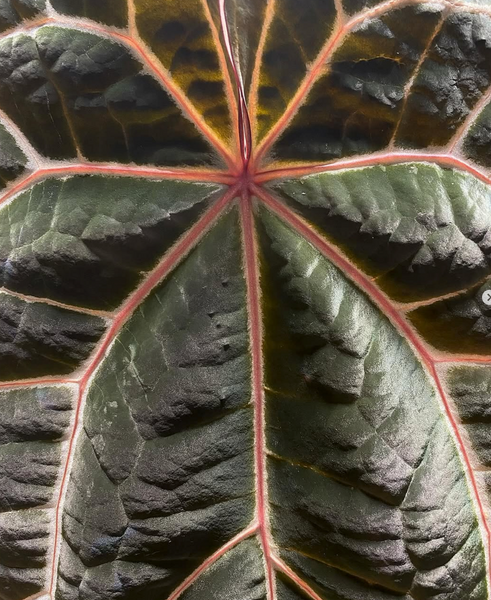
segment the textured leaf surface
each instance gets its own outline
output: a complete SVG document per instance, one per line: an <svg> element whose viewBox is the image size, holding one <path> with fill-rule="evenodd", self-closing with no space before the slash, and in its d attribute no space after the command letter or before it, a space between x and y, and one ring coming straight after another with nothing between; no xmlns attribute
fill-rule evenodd
<svg viewBox="0 0 491 600"><path fill-rule="evenodd" d="M470 175L438 167L432 164L413 164L407 165L377 166L309 176L298 180L288 180L273 186L296 208L314 224L341 244L356 263L376 278L380 286L399 301L409 301L447 293L468 287L490 273L491 213L491 195L489 187Z"/></svg>
<svg viewBox="0 0 491 600"><path fill-rule="evenodd" d="M8 182L23 174L25 168L27 163L27 159L22 151L16 143L15 139L4 126L0 126L0 169L1 187L4 188Z"/></svg>
<svg viewBox="0 0 491 600"><path fill-rule="evenodd" d="M130 50L116 40L75 29L47 26L37 30L31 37L21 33L0 42L0 103L7 114L14 119L37 150L51 158L69 158L81 155L91 160L163 164L200 164L211 162L211 149L176 107L171 97L145 69Z"/></svg>
<svg viewBox="0 0 491 600"><path fill-rule="evenodd" d="M487 425L489 409L488 403L490 379L489 369L480 367L460 367L451 370L449 377L450 390L464 427L467 431L479 460L485 466L489 465L491 458L489 452L488 429Z"/></svg>
<svg viewBox="0 0 491 600"><path fill-rule="evenodd" d="M491 158L491 8L488 1L362 0L0 0L0 600L490 600L491 396Z"/></svg>
<svg viewBox="0 0 491 600"><path fill-rule="evenodd" d="M33 19L36 17L40 17L45 14L46 4L45 0L0 0L0 30L3 31L20 24L25 19Z"/></svg>
<svg viewBox="0 0 491 600"><path fill-rule="evenodd" d="M292 0L279 0L273 8L269 2L269 11L275 10L265 37L262 61L259 66L257 86L257 133L261 138L282 114L293 96L306 71L308 63L315 58L327 36L332 32L336 15L334 3L317 0L308 0L300 5Z"/></svg>
<svg viewBox="0 0 491 600"><path fill-rule="evenodd" d="M387 145L396 129L397 121L402 118L401 111L404 87L409 80L439 19L439 12L432 6L412 5L389 12L379 18L365 21L352 32L332 57L331 67L326 74L317 81L310 94L307 101L294 118L288 131L281 137L275 150L281 158L321 160L349 154L378 150Z"/></svg>
<svg viewBox="0 0 491 600"><path fill-rule="evenodd" d="M217 49L214 42L211 21L207 16L205 8L206 4L200 0L189 0L184 3L176 2L164 3L157 0L134 0L135 23L141 37L170 73L175 81L193 104L197 107L203 117L225 140L231 136L229 114L223 83L224 74L220 71L220 63Z"/></svg>
<svg viewBox="0 0 491 600"><path fill-rule="evenodd" d="M123 328L94 381L87 399L76 467L69 486L63 526L67 567L62 564L60 574L66 583L62 590L74 583L82 595L86 589L95 597L111 597L115 578L127 581L129 598L144 594L153 599L169 593L208 555L246 527L253 518L253 434L249 379L250 363L247 354L247 316L244 308L245 284L241 271L240 238L236 214L225 217L163 286L155 290ZM149 563L138 569L134 563Z"/></svg>
<svg viewBox="0 0 491 600"><path fill-rule="evenodd" d="M0 378L7 380L72 372L82 361L88 357L95 344L99 340L105 329L105 323L100 317L84 314L37 302L29 302L1 293L0 312L0 342L2 350L0 357Z"/></svg>
<svg viewBox="0 0 491 600"><path fill-rule="evenodd" d="M384 317L328 261L283 224L267 215L264 220L267 271L264 280L272 278L266 298L265 323L267 344L265 370L267 428L272 511L272 533L286 562L310 579L317 566L326 562L329 568L319 589L343 594L346 583L338 580L347 572L353 580L351 595L357 588L364 598L372 597L368 580L394 596L407 593L416 598L432 598L434 586L444 588L448 573L460 573L448 598L485 598L484 566L475 523L452 439L442 426L435 392L407 344ZM455 527L447 529L450 520Z"/></svg>
<svg viewBox="0 0 491 600"><path fill-rule="evenodd" d="M51 4L59 13L74 16L84 17L99 22L118 27L124 27L128 21L128 14L127 3L122 0L108 0L105 2L99 2L96 0L84 0L84 2L79 2L76 0L51 0Z"/></svg>
<svg viewBox="0 0 491 600"><path fill-rule="evenodd" d="M50 533L54 510L53 505L54 487L62 460L62 439L69 426L73 399L73 390L68 387L45 386L32 389L20 389L0 392L0 443L2 492L0 502L0 545L1 551L0 570L1 600L26 598L41 588L45 578L44 569L49 560Z"/></svg>
<svg viewBox="0 0 491 600"><path fill-rule="evenodd" d="M460 366L450 370L448 377L449 391L461 421L461 428L464 433L475 456L476 462L479 466L478 476L481 485L488 494L491 490L491 480L488 469L491 463L491 447L489 433L489 398L491 387L491 374L488 367L466 366Z"/></svg>
<svg viewBox="0 0 491 600"><path fill-rule="evenodd" d="M5 214L0 219L0 250L2 257L0 271L3 284L8 289L38 296L46 295L51 298L76 304L105 308L117 305L137 283L143 271L149 270L158 258L195 220L219 188L215 185L173 181L158 182L87 176L65 179L49 179L20 194L8 205L0 209Z"/></svg>
<svg viewBox="0 0 491 600"><path fill-rule="evenodd" d="M428 340L434 347L447 352L454 352L463 351L470 355L477 355L488 356L491 332L491 307L484 303L483 298L491 288L490 281L486 280L485 284L472 288L468 291L453 297L411 311L408 316L424 338Z"/></svg>

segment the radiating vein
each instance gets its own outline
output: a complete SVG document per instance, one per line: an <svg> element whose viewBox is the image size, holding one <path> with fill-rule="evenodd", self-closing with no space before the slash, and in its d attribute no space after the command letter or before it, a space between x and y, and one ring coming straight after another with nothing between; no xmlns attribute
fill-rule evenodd
<svg viewBox="0 0 491 600"><path fill-rule="evenodd" d="M50 581L50 595L54 593L56 582L56 572L60 547L61 523L65 497L73 458L73 453L81 423L81 418L88 388L92 377L100 364L113 341L133 312L154 287L159 283L166 274L176 266L204 234L238 192L236 185L227 191L176 244L165 256L139 287L132 293L123 305L103 339L79 381L79 391L73 426L60 485L60 490L56 506L55 529L55 536L52 555Z"/></svg>
<svg viewBox="0 0 491 600"><path fill-rule="evenodd" d="M174 99L183 112L222 157L233 170L236 161L230 151L205 122L202 117L183 91L173 80L170 74L139 37L132 37L126 34L83 19L57 17L49 23L61 27L72 28L76 25L78 30L92 32L113 40L129 49L134 56L146 67L152 75Z"/></svg>
<svg viewBox="0 0 491 600"><path fill-rule="evenodd" d="M254 165L257 170L263 157L283 132L307 97L314 84L320 76L326 74L329 60L345 38L357 25L368 19L372 19L385 13L397 6L403 4L408 0L387 0L374 7L361 12L355 15L349 20L343 24L339 23L326 42L315 59L281 117L262 140L256 149ZM432 0L423 0L422 4Z"/></svg>
<svg viewBox="0 0 491 600"><path fill-rule="evenodd" d="M450 154L451 154L459 150L470 130L481 114L491 101L491 85L490 85L469 113L450 140L446 150Z"/></svg>
<svg viewBox="0 0 491 600"><path fill-rule="evenodd" d="M266 476L265 428L262 341L263 336L259 293L259 275L257 263L257 248L252 220L252 207L250 198L247 192L243 192L241 206L241 216L243 232L244 256L248 298L249 329L252 359L252 387L254 403L255 459L256 479L256 494L258 529L265 557L268 595L269 600L275 600L274 576L271 559L271 546L268 509L268 492Z"/></svg>
<svg viewBox="0 0 491 600"><path fill-rule="evenodd" d="M12 182L3 193L0 193L0 206L19 193L37 182L50 177L69 175L97 174L111 176L123 176L139 178L179 180L188 181L221 183L228 184L233 183L233 178L227 172L193 169L181 169L150 167L141 167L113 164L103 164L90 162L78 163L67 162L61 163L54 161Z"/></svg>
<svg viewBox="0 0 491 600"><path fill-rule="evenodd" d="M487 184L491 184L491 174L477 167L471 162L457 156L446 153L415 151L398 151L396 152L381 152L340 159L321 164L302 164L285 167L271 167L257 172L254 176L254 182L258 185L275 180L287 179L305 175L369 166L422 162L434 163L442 166L465 171Z"/></svg>
<svg viewBox="0 0 491 600"><path fill-rule="evenodd" d="M168 596L167 600L177 600L182 594L188 588L210 567L222 556L242 541L255 534L258 529L258 525L254 523L247 528L232 539L215 552L209 557L188 577Z"/></svg>
<svg viewBox="0 0 491 600"><path fill-rule="evenodd" d="M253 69L249 94L247 103L249 108L252 134L252 139L255 144L257 135L258 89L259 90L261 64L264 57L264 53L267 39L273 19L275 15L276 5L276 0L267 0L263 23L261 31L257 50Z"/></svg>
<svg viewBox="0 0 491 600"><path fill-rule="evenodd" d="M323 254L362 290L366 292L374 303L379 306L383 313L387 316L394 326L410 344L420 358L433 382L436 389L465 465L468 479L477 506L480 524L485 533L487 553L490 549L490 531L486 518L484 507L468 453L457 422L450 408L448 399L435 366L435 361L411 326L392 304L390 300L362 273L337 250L299 217L270 194L256 186L252 186L254 193L261 199L264 204Z"/></svg>
<svg viewBox="0 0 491 600"><path fill-rule="evenodd" d="M43 159L29 141L26 136L13 120L0 108L0 123L2 123L13 136L22 152L24 152L26 156L31 162L33 167L39 167L43 161Z"/></svg>
<svg viewBox="0 0 491 600"><path fill-rule="evenodd" d="M113 319L114 313L108 311L86 308L81 306L63 303L46 297L39 297L20 293L2 286L0 286L0 295L15 297L30 303L40 303L58 307L70 311L101 317L105 319Z"/></svg>
<svg viewBox="0 0 491 600"><path fill-rule="evenodd" d="M281 559L275 555L272 555L272 560L276 569L283 573L306 594L310 598L313 600L325 600L320 596L301 578Z"/></svg>
<svg viewBox="0 0 491 600"><path fill-rule="evenodd" d="M207 0L201 0L204 13L209 24L215 44L221 69L223 74L226 94L230 116L233 128L233 136L236 152L239 150L237 137L239 133L239 107L237 103L237 99L235 93L236 88L231 78L227 63L227 57L220 39L220 33L224 36L223 23L221 33L217 28L212 16L210 10Z"/></svg>
<svg viewBox="0 0 491 600"><path fill-rule="evenodd" d="M429 38L425 48L421 54L412 74L407 83L404 90L404 96L400 110L400 114L395 127L390 141L387 147L389 151L393 150L396 138L402 122L409 97L412 91L413 86L430 51L433 43L440 32L447 16L449 12L448 8L442 11L440 19L435 28L432 35Z"/></svg>

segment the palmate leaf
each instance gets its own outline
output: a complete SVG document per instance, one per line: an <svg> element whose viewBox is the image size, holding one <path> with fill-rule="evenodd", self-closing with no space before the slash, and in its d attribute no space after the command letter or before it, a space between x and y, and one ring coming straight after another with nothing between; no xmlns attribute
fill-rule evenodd
<svg viewBox="0 0 491 600"><path fill-rule="evenodd" d="M490 600L491 332L491 150L491 5L485 0L165 0L0 0L0 600Z"/></svg>

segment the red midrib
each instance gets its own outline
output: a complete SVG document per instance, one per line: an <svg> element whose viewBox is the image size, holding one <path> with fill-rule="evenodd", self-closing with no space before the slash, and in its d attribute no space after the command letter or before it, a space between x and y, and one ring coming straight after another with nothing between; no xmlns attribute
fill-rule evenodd
<svg viewBox="0 0 491 600"><path fill-rule="evenodd" d="M88 383L117 335L135 309L161 280L170 272L198 241L218 217L222 211L237 194L238 186L234 185L228 190L175 245L165 256L161 262L150 274L143 283L126 301L104 337L97 351L87 366L83 376L77 381L78 387L78 399L75 409L75 414L62 477L60 485L60 490L56 506L54 544L53 550L49 592L52 597L55 583L61 528L62 510L75 443L79 429L80 421Z"/></svg>
<svg viewBox="0 0 491 600"><path fill-rule="evenodd" d="M272 169L258 171L254 178L254 182L258 185L274 180L299 177L313 174L346 169L380 165L399 164L410 162L429 162L467 172L486 184L491 184L491 176L470 162L462 158L443 152L407 151L397 151L393 152L376 152L371 154L339 159L324 164L305 165L279 166Z"/></svg>
<svg viewBox="0 0 491 600"><path fill-rule="evenodd" d="M264 554L266 577L267 597L272 600L276 597L268 516L268 492L266 478L266 469L265 410L263 377L262 326L257 243L255 238L251 198L249 187L249 170L252 147L252 138L251 127L242 79L233 53L225 7L225 0L219 0L221 23L228 57L235 79L239 101L239 130L240 148L243 169L241 179L240 213L244 251L244 267L247 289L247 299L252 369L252 397L254 409L254 453L256 492L256 515L257 531Z"/></svg>
<svg viewBox="0 0 491 600"><path fill-rule="evenodd" d="M174 179L207 183L219 183L231 185L236 182L236 178L228 173L217 171L193 169L180 169L149 167L139 167L128 165L102 164L91 163L68 163L64 165L52 165L48 164L22 177L0 195L0 206L18 193L36 183L48 177L84 175L99 175L156 179Z"/></svg>
<svg viewBox="0 0 491 600"><path fill-rule="evenodd" d="M244 242L245 268L247 285L252 364L252 393L254 405L254 425L255 445L254 449L256 478L258 531L265 556L268 599L273 600L275 596L274 576L271 557L271 544L268 517L268 492L266 478L266 457L264 385L263 379L262 326L259 285L259 271L257 261L257 250L253 222L251 198L247 190L243 190L241 201L241 216Z"/></svg>
<svg viewBox="0 0 491 600"><path fill-rule="evenodd" d="M262 325L257 244L255 238L251 197L249 191L249 169L252 146L252 137L250 120L242 80L233 53L225 7L225 0L219 0L221 24L228 56L235 79L239 101L239 131L240 147L243 169L241 180L240 212L244 251L244 267L247 289L247 299L252 367L252 397L254 409L254 453L256 492L256 514L257 530L263 551L265 562L267 597L271 600L275 598L275 585L268 518L268 492L266 478L266 468L265 411L263 378Z"/></svg>

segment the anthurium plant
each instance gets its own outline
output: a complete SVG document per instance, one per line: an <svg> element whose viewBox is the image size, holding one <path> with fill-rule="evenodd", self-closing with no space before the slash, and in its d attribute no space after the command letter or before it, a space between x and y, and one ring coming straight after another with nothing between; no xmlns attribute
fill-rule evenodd
<svg viewBox="0 0 491 600"><path fill-rule="evenodd" d="M491 1L471 0L0 0L0 600L489 600L491 421Z"/></svg>

